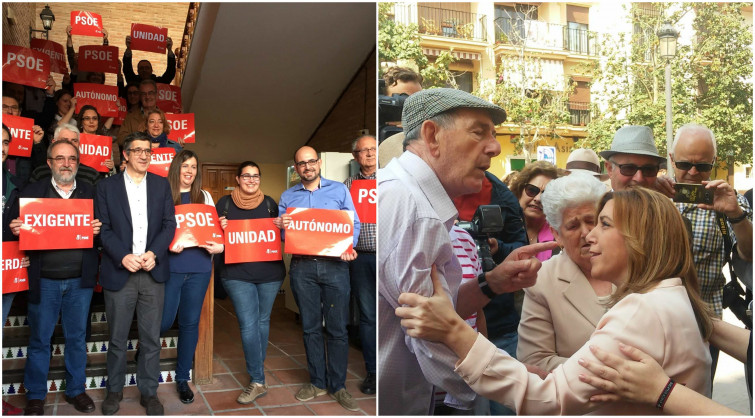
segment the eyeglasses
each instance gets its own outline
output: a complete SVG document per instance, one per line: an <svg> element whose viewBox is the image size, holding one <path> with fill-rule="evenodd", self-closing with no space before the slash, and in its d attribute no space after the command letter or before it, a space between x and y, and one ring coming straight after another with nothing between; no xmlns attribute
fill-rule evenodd
<svg viewBox="0 0 755 418"><path fill-rule="evenodd" d="M17 111L21 108L19 106L15 105L7 105L3 104L2 106L2 110L5 111Z"/></svg>
<svg viewBox="0 0 755 418"><path fill-rule="evenodd" d="M715 164L711 163L694 163L683 161L675 161L674 163L677 168L685 171L689 170L694 166L698 172L710 172Z"/></svg>
<svg viewBox="0 0 755 418"><path fill-rule="evenodd" d="M146 155L148 156L152 154L152 149L132 148L133 149L129 149L126 151L137 155Z"/></svg>
<svg viewBox="0 0 755 418"><path fill-rule="evenodd" d="M635 164L619 164L613 161L611 161L614 165L618 166L620 171L621 175L630 177L635 175L639 169L644 177L656 177L659 170L659 165L654 165L638 166Z"/></svg>
<svg viewBox="0 0 755 418"><path fill-rule="evenodd" d="M54 161L58 164L62 164L66 162L67 161L72 164L76 164L78 160L78 158L74 156L64 157L66 156L55 156L57 157L49 158L49 160Z"/></svg>
<svg viewBox="0 0 755 418"><path fill-rule="evenodd" d="M259 182L261 178L261 175L255 174L256 175L247 174L243 174L239 176L242 180L247 181L255 182Z"/></svg>
<svg viewBox="0 0 755 418"><path fill-rule="evenodd" d="M524 191L529 197L533 198L540 194L540 193L544 192L544 186L542 189L529 183L524 186Z"/></svg>
<svg viewBox="0 0 755 418"><path fill-rule="evenodd" d="M82 121L98 121L99 118L97 116L94 116L90 117L82 117Z"/></svg>
<svg viewBox="0 0 755 418"><path fill-rule="evenodd" d="M315 166L319 160L320 159L311 159L307 161L304 161L296 162L296 166L299 168L303 168L307 166Z"/></svg>
<svg viewBox="0 0 755 418"><path fill-rule="evenodd" d="M131 91L126 94L130 95L138 95L142 94L138 91Z"/></svg>
<svg viewBox="0 0 755 418"><path fill-rule="evenodd" d="M353 152L360 154L368 153L370 152L375 153L377 149L376 147L372 147L370 148L366 148L358 150L356 150Z"/></svg>
<svg viewBox="0 0 755 418"><path fill-rule="evenodd" d="M146 92L139 92L140 96L154 96L158 93L155 91L150 91Z"/></svg>

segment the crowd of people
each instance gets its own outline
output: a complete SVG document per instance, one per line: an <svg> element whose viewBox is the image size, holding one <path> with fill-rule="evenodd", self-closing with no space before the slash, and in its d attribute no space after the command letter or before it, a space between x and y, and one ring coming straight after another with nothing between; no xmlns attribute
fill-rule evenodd
<svg viewBox="0 0 755 418"><path fill-rule="evenodd" d="M714 131L694 122L679 128L669 153L673 162L666 175L658 175L665 158L658 153L650 127L628 125L616 130L610 149L600 152L606 172L597 153L589 149L573 150L564 169L545 161L535 161L501 181L488 171L492 159L501 152L494 127L506 120L505 110L468 93L442 88L394 92L390 89L423 81L409 69L393 68L385 71L386 94L406 94L400 125L404 130L380 143L379 200L379 413L392 415L635 414L732 414L731 410L710 400L719 348L752 367L751 331L722 321L724 275L722 270L731 257L752 262L752 204L724 180L710 178L717 161ZM503 225L487 235L495 264L482 270L479 259L464 250L473 238L453 223L470 220L479 205L498 205L506 214ZM710 203L688 203L676 199L676 183L699 185L713 197Z"/></svg>

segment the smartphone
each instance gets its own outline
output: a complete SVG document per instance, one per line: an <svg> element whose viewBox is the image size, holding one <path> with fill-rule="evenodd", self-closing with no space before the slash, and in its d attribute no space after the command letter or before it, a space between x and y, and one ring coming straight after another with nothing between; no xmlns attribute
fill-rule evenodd
<svg viewBox="0 0 755 418"><path fill-rule="evenodd" d="M696 203L713 204L714 192L712 189L707 189L701 184L696 184L676 183L674 187L676 191L673 201L675 202L688 203Z"/></svg>

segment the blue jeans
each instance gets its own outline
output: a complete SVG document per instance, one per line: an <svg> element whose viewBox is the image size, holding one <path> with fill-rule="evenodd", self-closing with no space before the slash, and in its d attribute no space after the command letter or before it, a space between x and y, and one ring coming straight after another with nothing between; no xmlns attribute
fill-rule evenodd
<svg viewBox="0 0 755 418"><path fill-rule="evenodd" d="M239 323L241 336L247 371L253 383L265 384L264 363L268 342L271 312L274 302L282 283L278 281L263 283L254 283L243 281L223 278L222 283L233 303Z"/></svg>
<svg viewBox="0 0 755 418"><path fill-rule="evenodd" d="M328 389L332 394L344 387L348 360L348 339L347 328L350 298L349 272L347 263L339 259L294 257L291 262L290 273L291 285L295 299L300 311L310 382L317 387ZM324 318L327 337L327 362L322 327Z"/></svg>
<svg viewBox="0 0 755 418"><path fill-rule="evenodd" d="M2 294L2 326L4 326L9 314L16 292Z"/></svg>
<svg viewBox="0 0 755 418"><path fill-rule="evenodd" d="M209 283L211 273L175 273L171 272L169 280L165 285L165 292L161 326L161 336L172 327L178 313L179 331L177 353L176 380L188 381L198 339L198 328L204 299Z"/></svg>
<svg viewBox="0 0 755 418"><path fill-rule="evenodd" d="M375 253L362 252L350 264L351 289L357 300L360 311L360 319L359 330L362 350L367 372L376 373L376 257Z"/></svg>
<svg viewBox="0 0 755 418"><path fill-rule="evenodd" d="M504 335L491 341L495 346L505 351L515 359L516 359L516 355L518 339L518 332L511 332ZM500 403L490 400L490 415L516 415L515 411Z"/></svg>
<svg viewBox="0 0 755 418"><path fill-rule="evenodd" d="M66 395L72 398L84 392L86 381L85 370L87 358L86 347L86 324L89 318L88 312L94 288L81 288L81 278L61 279L52 279L40 278L40 304L28 303L28 316L30 335L24 378L24 384L27 390L27 399L45 399L47 392L47 380L50 362L50 342L60 315L65 339Z"/></svg>

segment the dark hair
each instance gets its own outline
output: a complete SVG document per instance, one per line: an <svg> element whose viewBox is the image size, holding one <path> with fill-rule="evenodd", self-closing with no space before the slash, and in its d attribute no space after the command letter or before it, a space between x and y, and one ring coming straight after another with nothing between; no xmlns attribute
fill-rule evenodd
<svg viewBox="0 0 755 418"><path fill-rule="evenodd" d="M421 84L423 80L423 77L411 69L397 66L392 66L383 74L383 78L387 87L391 87L396 85L398 81L407 82L416 82Z"/></svg>
<svg viewBox="0 0 755 418"><path fill-rule="evenodd" d="M509 187L518 200L521 197L524 190L524 186L537 176L542 175L551 179L555 179L559 177L559 174L556 166L547 161L542 160L529 163L514 177Z"/></svg>
<svg viewBox="0 0 755 418"><path fill-rule="evenodd" d="M84 130L82 122L84 115L86 111L91 110L97 114L98 120L97 128L96 133L99 133L102 125L102 119L99 113L95 107L91 105L84 105L80 110L80 111L76 118L78 127L83 134Z"/></svg>
<svg viewBox="0 0 755 418"><path fill-rule="evenodd" d="M10 139L12 139L12 136L8 127L4 124L2 124L2 130L6 131L7 132Z"/></svg>
<svg viewBox="0 0 755 418"><path fill-rule="evenodd" d="M151 140L148 135L143 132L136 131L129 134L125 137L122 149L122 152L129 150L132 142L137 141L148 141L151 145Z"/></svg>
<svg viewBox="0 0 755 418"><path fill-rule="evenodd" d="M175 205L181 204L180 179L180 170L183 163L192 158L196 159L197 165L197 173L189 191L190 203L205 203L201 187L202 182L199 158L195 152L188 150L183 150L175 156L170 165L167 178L171 187L172 196Z"/></svg>
<svg viewBox="0 0 755 418"><path fill-rule="evenodd" d="M66 89L60 89L55 92L53 96L53 104L54 102L57 106L57 102L63 97L63 95L67 94L73 97L73 93L70 91Z"/></svg>
<svg viewBox="0 0 755 418"><path fill-rule="evenodd" d="M249 160L250 161L245 161L241 163L237 169L237 175L235 176L240 177L242 173L244 168L249 167L253 167L257 168L260 175L261 177L261 170L258 164L254 162Z"/></svg>

